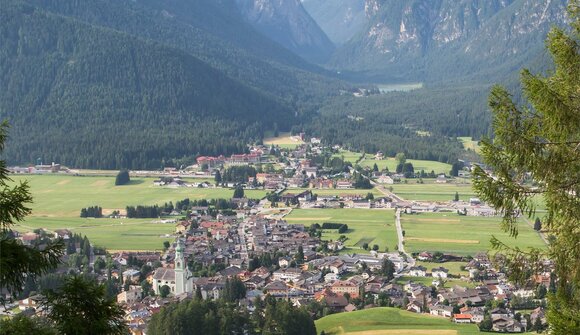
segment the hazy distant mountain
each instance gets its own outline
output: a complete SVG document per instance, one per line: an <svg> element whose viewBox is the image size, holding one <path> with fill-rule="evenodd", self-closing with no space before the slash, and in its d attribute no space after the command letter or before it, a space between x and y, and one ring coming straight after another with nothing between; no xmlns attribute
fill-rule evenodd
<svg viewBox="0 0 580 335"><path fill-rule="evenodd" d="M372 72L379 70L384 76L396 79L435 80L477 74L481 77L493 78L500 73L517 69L538 55L543 49L546 33L553 24L562 24L565 19L566 0L549 0L545 1L529 0L366 0L365 7L370 20L361 32L336 51L329 65L338 69Z"/></svg>
<svg viewBox="0 0 580 335"><path fill-rule="evenodd" d="M305 59L315 63L323 63L328 59L334 50L334 45L318 25L312 18L304 8L299 0L236 0L242 14L250 24L252 24L257 30Z"/></svg>
<svg viewBox="0 0 580 335"><path fill-rule="evenodd" d="M337 45L341 45L345 43L362 30L368 21L368 17L365 13L365 0L302 0L303 6L323 30L330 39Z"/></svg>

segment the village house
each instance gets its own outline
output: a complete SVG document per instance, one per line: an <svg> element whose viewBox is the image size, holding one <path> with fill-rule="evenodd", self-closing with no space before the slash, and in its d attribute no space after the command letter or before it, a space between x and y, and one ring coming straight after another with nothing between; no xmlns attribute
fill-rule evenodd
<svg viewBox="0 0 580 335"><path fill-rule="evenodd" d="M280 269L276 271L273 272L272 276L273 280L278 281L284 281L288 282L291 281L295 281L301 276L302 272L302 270L298 268L286 268L284 269Z"/></svg>
<svg viewBox="0 0 580 335"><path fill-rule="evenodd" d="M456 323L471 323L472 315L468 314L454 314L453 317L453 321Z"/></svg>
<svg viewBox="0 0 580 335"><path fill-rule="evenodd" d="M439 175L438 175L435 182L439 184L444 184L448 182L448 181L445 175L443 174Z"/></svg>
<svg viewBox="0 0 580 335"><path fill-rule="evenodd" d="M313 167L307 166L309 167L303 167L302 170L303 175L307 177L308 178L317 178L318 176L318 169L317 167Z"/></svg>
<svg viewBox="0 0 580 335"><path fill-rule="evenodd" d="M382 175L376 179L379 184L394 184L394 181L392 177L387 175Z"/></svg>
<svg viewBox="0 0 580 335"><path fill-rule="evenodd" d="M427 273L426 270L427 270L425 267L421 266L414 266L416 267L411 267L409 271L409 276L418 277L425 277Z"/></svg>
<svg viewBox="0 0 580 335"><path fill-rule="evenodd" d="M449 270L445 268L441 267L437 267L439 268L433 268L431 271L433 277L435 278L444 279L448 278L448 274Z"/></svg>
<svg viewBox="0 0 580 335"><path fill-rule="evenodd" d="M131 304L140 301L142 297L143 291L142 287L138 286L132 286L128 291L124 291L118 294L117 295L117 303L124 303Z"/></svg>
<svg viewBox="0 0 580 335"><path fill-rule="evenodd" d="M284 282L280 281L273 281L264 287L264 293L269 294L272 296L277 297L285 296L289 293L289 288Z"/></svg>
<svg viewBox="0 0 580 335"><path fill-rule="evenodd" d="M339 189L352 189L353 187L353 185L351 181L347 180L338 180L336 183L336 188Z"/></svg>
<svg viewBox="0 0 580 335"><path fill-rule="evenodd" d="M309 186L309 188L322 189L331 189L334 187L334 183L331 179L327 179L317 178L319 179L314 179L310 181Z"/></svg>
<svg viewBox="0 0 580 335"><path fill-rule="evenodd" d="M340 280L333 283L330 288L332 292L338 295L343 295L347 292L351 297L352 298L357 298L359 295L359 286L354 283L350 281L340 281Z"/></svg>
<svg viewBox="0 0 580 335"><path fill-rule="evenodd" d="M453 306L439 305L440 304L433 306L430 309L430 313L431 315L445 317L450 318L453 314Z"/></svg>

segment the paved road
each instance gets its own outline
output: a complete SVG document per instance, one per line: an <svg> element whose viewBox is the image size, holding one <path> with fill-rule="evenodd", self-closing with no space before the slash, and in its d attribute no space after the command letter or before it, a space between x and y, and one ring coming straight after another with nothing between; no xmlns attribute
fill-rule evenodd
<svg viewBox="0 0 580 335"><path fill-rule="evenodd" d="M407 268L412 267L415 265L415 259L409 254L405 251L404 246L404 239L403 232L400 219L401 211L400 209L397 209L395 215L395 220L397 232L398 240L398 251L401 252L406 255L407 259Z"/></svg>
<svg viewBox="0 0 580 335"><path fill-rule="evenodd" d="M241 249L240 254L240 258L247 261L249 257L247 249L247 244L245 236L245 227L246 223L245 220L240 223L238 230L238 233L240 240Z"/></svg>

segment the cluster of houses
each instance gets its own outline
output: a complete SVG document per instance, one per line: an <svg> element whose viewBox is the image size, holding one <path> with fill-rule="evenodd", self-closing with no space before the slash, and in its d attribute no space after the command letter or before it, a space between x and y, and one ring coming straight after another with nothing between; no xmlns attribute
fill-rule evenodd
<svg viewBox="0 0 580 335"><path fill-rule="evenodd" d="M69 169L61 166L61 164L56 163L52 162L51 164L40 164L23 167L16 166L12 167L8 167L8 172L16 174L38 174L61 173L68 173Z"/></svg>

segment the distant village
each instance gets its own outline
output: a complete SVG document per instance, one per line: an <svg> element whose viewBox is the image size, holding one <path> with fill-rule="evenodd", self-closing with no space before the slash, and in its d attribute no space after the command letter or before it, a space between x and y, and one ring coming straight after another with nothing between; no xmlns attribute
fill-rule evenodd
<svg viewBox="0 0 580 335"><path fill-rule="evenodd" d="M435 183L448 183L452 177L448 174L435 174L427 171L407 173L358 168L340 159L339 147L325 147L319 139L313 138L293 149L283 150L274 146L257 145L249 147L248 153L215 157L199 156L195 165L183 169L167 168L162 171L130 171L133 176L156 176L152 182L155 187L179 187L265 189L270 193L264 199L229 198L232 207L225 211L212 212L211 206L189 206L186 211L176 212L174 240L158 252L121 252L109 255L75 240L67 257L67 264L86 263L102 282L114 281L123 283L121 292L117 293L117 301L124 306L132 334L146 334L148 321L162 307L173 302L200 296L204 299L219 299L229 281L240 280L246 288L246 298L240 301L251 313L256 300L268 295L281 299L289 299L296 306L306 306L314 314L340 313L380 306L392 306L416 313L426 313L458 323L476 323L482 330L515 333L546 327L545 294L553 283L550 274L553 264L546 260L544 274L533 277L533 282L526 286L519 286L509 281L498 262L485 252L468 257L424 252L414 255L398 250L383 252L376 250L346 250L341 240L327 241L321 239L319 227L288 223L285 218L294 208L336 208L395 209L397 216L421 212L453 212L477 216L494 216L496 212L476 198L465 201L425 202L405 200L390 191L389 186L424 174L435 179ZM72 231L62 230L52 232L42 230L19 235L24 244L33 244L44 238L74 239ZM71 173L57 164L24 168L10 167L12 173ZM38 296L32 295L18 302L18 308L25 313L37 313ZM464 270L470 274L457 278L446 266L446 261L465 261ZM457 176L469 177L470 164L465 161ZM384 160L384 153L378 152L362 159ZM514 307L525 305L530 312L524 317ZM246 177L242 171L244 167L256 168L256 173ZM375 187L384 195L375 197L370 190ZM332 196L316 192L338 189ZM73 255L82 253L86 259L79 261ZM417 261L431 263L429 267L417 265ZM402 282L398 279L404 276L413 278ZM368 194L353 189L370 189ZM452 278L457 279L452 286L447 283Z"/></svg>

